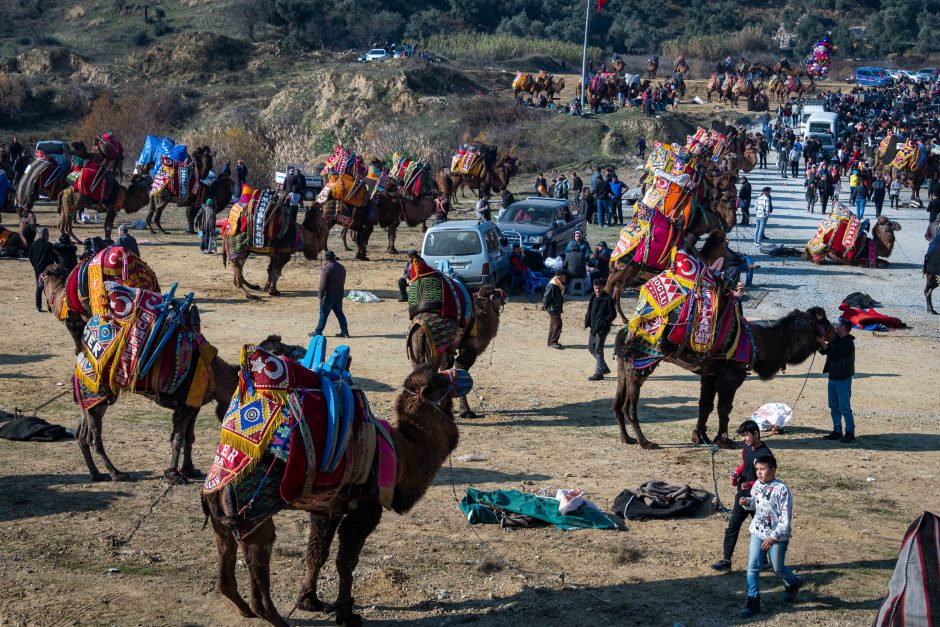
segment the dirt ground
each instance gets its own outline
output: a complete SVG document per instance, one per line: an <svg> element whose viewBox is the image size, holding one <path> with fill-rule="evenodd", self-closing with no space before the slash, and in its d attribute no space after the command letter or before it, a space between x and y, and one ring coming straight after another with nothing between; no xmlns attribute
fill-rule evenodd
<svg viewBox="0 0 940 627"><path fill-rule="evenodd" d="M697 378L671 365L663 366L645 387L639 409L648 437L669 447L649 452L620 445L610 406L617 380L587 383L592 366L581 324L587 300L577 297L566 302L562 352L545 348L547 317L523 296L514 296L504 311L498 338L472 371L475 383L470 403L485 417L459 421L461 443L423 500L405 517L387 513L363 552L353 593L365 619L373 624L539 624L724 625L736 623L745 588L746 537L739 541L731 575L716 575L708 565L720 557L725 518L708 510L693 519L629 523L627 532L469 527L456 504L467 486L488 489L583 488L601 508L609 508L616 494L652 478L713 490L709 450L685 447L697 412ZM127 484L91 483L76 443L0 443L0 579L0 625L250 625L213 592L216 549L199 507L199 484L173 488L141 522L139 518L165 489L160 477L169 459L169 412L139 397L125 397L106 413L104 435L112 461L135 478ZM779 476L795 494L794 534L787 561L807 583L794 607L781 602L782 586L767 573L762 577L765 612L755 623L770 625L868 625L887 585L904 529L925 509L938 510L940 441L936 395L937 321L931 320L894 335L859 333L855 396L859 441L850 447L821 440L830 427L821 356L765 383L749 379L739 392L732 417L736 424L767 401L797 402L790 434L768 439L780 462ZM281 282L283 297L250 303L236 292L219 256L202 256L193 237L182 234L182 211L167 210L168 237L137 233L143 255L166 285L179 281L178 293L195 292L205 335L228 361L237 359L240 346L279 332L287 342L305 344L316 320L319 262L291 261ZM0 407L31 410L69 387L73 347L64 327L50 314L34 312L31 268L25 260L0 260ZM367 391L376 414L389 417L391 402L410 368L403 349L408 317L395 288L405 257L384 254L384 233L377 232L370 247L372 261L356 262L331 239L348 271L347 289L369 290L386 300L376 304L347 303L355 380ZM817 292L843 292L844 282L872 271L819 268L791 259L786 271L762 270L767 292L746 314L754 320L784 313L802 279L813 275ZM274 600L286 615L302 581L306 515L287 511L277 518L278 538L272 563ZM218 425L208 409L198 418L195 460L207 471L218 442ZM68 393L36 412L50 422L76 427L77 411ZM728 505L734 495L725 476L740 462L739 451L720 451L715 458L720 500ZM919 306L920 273L911 262L885 278L910 284L909 306ZM292 625L332 625L328 616L295 612ZM403 252L419 243L420 231L404 228L398 244ZM328 566L320 587L326 600L335 594L336 577ZM588 239L616 241L615 230L590 228ZM260 280L266 261L250 260L247 275ZM42 205L38 215L41 224L54 223L51 205ZM137 521L141 525L129 542L115 548L111 539L128 537ZM248 573L239 561L238 573L244 595ZM486 459L463 463L456 458L469 453ZM82 238L101 228L93 225L77 229ZM927 221L910 213L915 232ZM331 319L327 336L339 330Z"/></svg>

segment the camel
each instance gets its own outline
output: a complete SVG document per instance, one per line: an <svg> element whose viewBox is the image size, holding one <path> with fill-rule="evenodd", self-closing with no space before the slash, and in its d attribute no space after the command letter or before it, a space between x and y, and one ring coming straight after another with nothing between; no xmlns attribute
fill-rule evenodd
<svg viewBox="0 0 940 627"><path fill-rule="evenodd" d="M56 199L62 191L71 185L67 179L68 169L67 163L53 179L57 169L56 163L50 159L37 160L29 165L17 184L14 200L17 213L21 213L26 210L31 210L36 200L42 195L50 199Z"/></svg>
<svg viewBox="0 0 940 627"><path fill-rule="evenodd" d="M490 195L494 192L500 192L507 188L511 179L518 171L518 160L515 156L506 155L493 166L485 166L483 177L456 173L441 170L436 178L440 190L446 194L455 201L458 190L465 186L472 190L477 191L479 196Z"/></svg>
<svg viewBox="0 0 940 627"><path fill-rule="evenodd" d="M66 234L78 244L82 241L74 233L72 227L75 214L85 208L95 208L99 213L105 212L104 232L106 239L110 239L117 213L122 209L127 213L133 213L148 205L150 198L151 179L145 175L135 174L126 188L115 181L111 182L119 188L108 202L97 203L70 187L60 192L58 198L59 228L61 233Z"/></svg>
<svg viewBox="0 0 940 627"><path fill-rule="evenodd" d="M933 178L940 169L940 157L932 153L928 153L922 166L915 171L908 167L896 171L895 176L900 178L904 184L910 187L911 191L910 203L915 203L919 208L923 208L924 204L920 197L920 191L926 181ZM878 148L875 158L881 172L890 167L893 161L904 142L895 135L891 134L884 138Z"/></svg>
<svg viewBox="0 0 940 627"><path fill-rule="evenodd" d="M546 89L547 97L550 102L554 102L555 96L559 94L563 90L565 86L565 82L563 77L559 78L560 79L550 81Z"/></svg>
<svg viewBox="0 0 940 627"><path fill-rule="evenodd" d="M223 210L230 204L234 182L228 173L218 177L207 186L200 182L206 179L213 170L213 154L209 146L200 146L193 151L191 156L196 166L194 175L199 182L194 193L190 193L186 198L171 196L167 190L151 193L149 201L149 209L146 222L152 233L156 233L156 228L166 235L167 231L161 225L162 213L170 202L186 208L187 222L187 233L194 233L194 220L204 200L208 197L213 199L217 213ZM147 172L152 169L152 163L144 167Z"/></svg>
<svg viewBox="0 0 940 627"><path fill-rule="evenodd" d="M247 253L237 258L228 258L228 242L226 240L222 258L224 267L230 260L233 271L233 282L236 287L242 290L248 300L258 300L258 296L252 294L247 290L263 291L274 297L281 295L277 288L277 282L284 268L296 251L292 245L269 252L252 254L266 256L270 259L267 274L267 281L263 288L246 280L243 272L245 261L249 258ZM316 260L322 250L326 250L326 241L329 231L323 218L322 210L318 204L314 202L314 206L307 210L303 222L299 225L301 238L303 245L302 253L307 260ZM223 240L229 239L227 226L223 233Z"/></svg>
<svg viewBox="0 0 940 627"><path fill-rule="evenodd" d="M374 477L364 485L344 488L318 507L288 506L311 512L306 558L306 572L296 606L303 611L336 613L336 624L355 627L363 622L361 616L355 613L352 592L353 574L365 541L380 521L383 510L378 498L378 490ZM456 447L460 435L453 416L452 380L428 364L421 364L407 377L394 402L395 422L390 431L397 459L396 478L391 507L397 514L406 514L423 497L443 463ZM212 524L219 556L216 591L231 600L244 617L259 617L278 627L285 627L289 624L279 614L270 596L270 563L275 537L273 513L246 537L238 540L226 514L221 490L202 496L203 511ZM317 586L320 572L327 560L332 540L338 530L340 543L336 560L339 581L336 601L328 605L319 599ZM251 589L248 604L238 593L235 573L237 550L241 546L248 569Z"/></svg>
<svg viewBox="0 0 940 627"><path fill-rule="evenodd" d="M453 367L468 371L474 364L479 355L483 353L498 333L500 313L505 303L505 292L484 284L472 298L473 306L470 323L474 328L469 327L463 331L452 352L444 354L434 354L425 334L417 323L413 324L407 338L406 350L413 365L428 363L437 368L447 369ZM460 418L475 418L479 415L472 411L465 396L460 396Z"/></svg>
<svg viewBox="0 0 940 627"><path fill-rule="evenodd" d="M659 67L659 60L658 56L654 55L648 59L647 64L647 77L651 79L655 78Z"/></svg>
<svg viewBox="0 0 940 627"><path fill-rule="evenodd" d="M396 188L378 194L373 198L378 215L378 225L386 230L388 235L388 245L386 252L393 254L399 253L395 245L398 228L403 220L409 226L421 226L423 233L427 228L426 221L435 214L437 198L441 193L434 189L433 194L419 196L413 200L405 199ZM345 246L345 232L343 240Z"/></svg>
<svg viewBox="0 0 940 627"><path fill-rule="evenodd" d="M775 322L750 324L756 355L752 367L762 381L769 380L790 365L801 364L822 346L822 340L832 336L833 329L822 307L812 307L806 311L794 310ZM716 440L722 447L736 447L728 431L734 396L748 374L748 364L717 357L705 358L682 347L669 345L663 340L663 353L666 359L700 376L701 383L697 424L693 432L692 443L711 443L706 434L708 419L717 401L719 424ZM638 371L632 367L632 352L626 341L629 329L625 327L618 332L615 344L618 368L618 385L613 407L623 444L639 444L646 450L659 447L645 437L640 427L637 409L642 385L654 371L659 362ZM628 436L625 424L627 419L630 423L637 439ZM669 325L674 324L679 309L669 314Z"/></svg>
<svg viewBox="0 0 940 627"><path fill-rule="evenodd" d="M718 103L721 103L726 98L730 100L730 96L734 81L734 77L729 71L722 75L712 74L706 88L706 99L708 103L712 102L711 97L712 93L718 93Z"/></svg>
<svg viewBox="0 0 940 627"><path fill-rule="evenodd" d="M858 266L868 266L870 262L868 247L875 245L875 267L881 269L888 267L887 259L892 254L896 239L895 232L902 228L899 222L889 220L886 216L879 216L873 227L871 236L866 238L865 242L852 259L848 259L831 251L818 261L819 265L827 259L840 264ZM812 257L807 249L804 249L802 257L812 261Z"/></svg>
<svg viewBox="0 0 940 627"><path fill-rule="evenodd" d="M5 257L16 258L28 256L30 247L34 240L37 234L36 220L34 215L31 210L26 210L23 216L19 218L20 227L18 231L14 231L0 225L0 257Z"/></svg>

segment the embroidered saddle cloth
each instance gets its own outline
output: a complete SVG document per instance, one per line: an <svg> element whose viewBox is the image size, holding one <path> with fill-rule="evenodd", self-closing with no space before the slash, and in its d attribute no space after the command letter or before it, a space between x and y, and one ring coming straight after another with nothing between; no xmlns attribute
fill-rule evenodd
<svg viewBox="0 0 940 627"><path fill-rule="evenodd" d="M287 507L314 511L328 506L341 487L371 484L384 507L391 508L397 462L388 423L374 418L363 391L345 386L345 392L337 394L340 386L293 361L247 344L242 350L239 384L222 423L220 445L203 488L205 494L223 491L223 504L233 530L243 539L269 516Z"/></svg>
<svg viewBox="0 0 940 627"><path fill-rule="evenodd" d="M861 221L846 206L839 203L831 213L822 220L815 235L809 241L806 246L807 251L813 260L818 263L821 259L828 255L838 258L852 259L867 250L867 236L861 229Z"/></svg>
<svg viewBox="0 0 940 627"><path fill-rule="evenodd" d="M226 251L230 259L238 260L249 253L266 254L277 252L287 252L300 249L296 218L289 205L287 195L271 190L253 190L246 187L242 196L230 209L227 223L224 229Z"/></svg>
<svg viewBox="0 0 940 627"><path fill-rule="evenodd" d="M159 197L166 195L184 200L196 195L200 184L196 173L195 164L177 161L165 155L160 158L160 166L154 177L151 189L151 195Z"/></svg>
<svg viewBox="0 0 940 627"><path fill-rule="evenodd" d="M65 320L69 312L73 312L83 317L106 314L109 309L108 298L105 283L110 281L132 288L140 288L154 292L160 292L159 282L153 270L135 254L119 246L112 246L83 261L71 271L66 281L66 296L63 300L61 309L57 314L60 320Z"/></svg>
<svg viewBox="0 0 940 627"><path fill-rule="evenodd" d="M218 352L201 335L197 308L193 305L183 306L178 300L168 306L167 299L157 293L107 282L108 308L103 314L94 314L86 325L82 339L82 351L78 356L73 378L74 396L79 405L86 410L103 402L113 403L120 391L132 391L169 396L192 407L202 407L213 384L211 362Z"/></svg>
<svg viewBox="0 0 940 627"><path fill-rule="evenodd" d="M513 90L529 91L531 88L534 82L532 74L527 72L517 72L512 84Z"/></svg>
<svg viewBox="0 0 940 627"><path fill-rule="evenodd" d="M612 261L630 262L642 264L645 271L662 272L671 264L672 252L679 244L681 230L658 211L652 211L637 203L633 221L621 230L620 239L611 256Z"/></svg>

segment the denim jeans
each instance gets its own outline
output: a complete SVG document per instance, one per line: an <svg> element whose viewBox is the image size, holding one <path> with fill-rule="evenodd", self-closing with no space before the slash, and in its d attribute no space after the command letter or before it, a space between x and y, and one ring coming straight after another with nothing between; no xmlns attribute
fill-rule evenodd
<svg viewBox="0 0 940 627"><path fill-rule="evenodd" d="M611 203L610 199L606 199L596 198L597 208L597 222L598 226L609 224L611 218L610 213Z"/></svg>
<svg viewBox="0 0 940 627"><path fill-rule="evenodd" d="M833 430L837 432L843 432L842 425L843 416L845 421L845 431L854 433L855 429L854 416L850 405L851 397L851 389L852 377L842 380L837 380L829 379L828 384L828 404L830 409L833 425Z"/></svg>
<svg viewBox="0 0 940 627"><path fill-rule="evenodd" d="M759 245L760 244L764 234L764 231L768 218L758 218L756 219L754 235L754 243Z"/></svg>
<svg viewBox="0 0 940 627"><path fill-rule="evenodd" d="M347 320L342 309L343 301L343 296L324 295L320 302L319 319L315 330L315 334L322 334L324 327L331 311L335 314L340 326L341 333L348 333Z"/></svg>
<svg viewBox="0 0 940 627"><path fill-rule="evenodd" d="M747 570L747 594L749 598L759 597L760 593L759 581L760 571L763 565L764 553L761 549L762 540L759 536L751 535L750 539ZM795 574L785 564L785 557L789 541L784 542L775 542L766 553L769 558L773 570L777 575L782 577L787 586L792 585L797 579Z"/></svg>
<svg viewBox="0 0 940 627"><path fill-rule="evenodd" d="M856 214L859 220L863 220L866 207L867 200L863 192L859 192L856 197L855 203L856 207Z"/></svg>

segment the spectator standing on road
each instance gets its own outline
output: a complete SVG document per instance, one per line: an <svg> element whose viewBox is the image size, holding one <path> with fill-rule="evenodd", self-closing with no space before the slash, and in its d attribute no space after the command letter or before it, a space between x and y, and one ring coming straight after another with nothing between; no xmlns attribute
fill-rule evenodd
<svg viewBox="0 0 940 627"><path fill-rule="evenodd" d="M53 245L49 241L49 229L46 227L40 227L38 236L31 245L29 251L29 259L34 271L35 279L35 304L37 312L42 312L43 292L40 280L40 276L47 267L57 261Z"/></svg>
<svg viewBox="0 0 940 627"><path fill-rule="evenodd" d="M750 183L746 176L742 176L742 184L738 194L738 206L741 211L741 220L740 224L744 226L749 226L750 222L750 208L752 197L752 188Z"/></svg>
<svg viewBox="0 0 940 627"><path fill-rule="evenodd" d="M817 170L816 174L817 188L821 205L821 213L826 215L833 192L833 187L828 167L824 162Z"/></svg>
<svg viewBox="0 0 940 627"><path fill-rule="evenodd" d="M767 169L767 156L769 149L768 141L765 137L761 136L758 140L759 169ZM768 135L769 133L769 126L768 128Z"/></svg>
<svg viewBox="0 0 940 627"><path fill-rule="evenodd" d="M839 320L836 326L836 337L830 342L826 343L824 339L818 338L822 353L826 355L826 361L823 372L829 374L828 387L828 401L834 430L824 437L829 440L838 440L843 443L852 443L855 439L855 431L854 416L851 407L851 394L852 382L855 372L855 356L854 337L851 333L851 323L845 320ZM843 433L843 418L845 429Z"/></svg>
<svg viewBox="0 0 940 627"><path fill-rule="evenodd" d="M871 196L876 208L876 218L880 217L882 212L884 200L885 200L887 186L883 175L878 175L872 183L872 187Z"/></svg>
<svg viewBox="0 0 940 627"><path fill-rule="evenodd" d="M806 189L805 195L807 206L807 211L810 213L814 213L814 208L817 198L817 184L815 172L813 166L809 165L806 170L806 175L804 181L804 185Z"/></svg>
<svg viewBox="0 0 940 627"><path fill-rule="evenodd" d="M119 226L119 236L116 245L120 246L126 250L133 252L136 256L141 257L137 241L129 232L129 228L125 223Z"/></svg>
<svg viewBox="0 0 940 627"><path fill-rule="evenodd" d="M608 182L601 174L599 165L592 177L592 193L596 201L597 211L597 222L598 226L602 226L606 223L610 227L610 191Z"/></svg>
<svg viewBox="0 0 940 627"><path fill-rule="evenodd" d="M592 282L593 290L585 315L584 328L589 329L588 349L595 359L595 371L587 380L596 381L602 380L605 374L609 374L610 370L604 358L604 348L606 339L611 329L611 325L616 316L616 308L613 298L604 291L604 280L598 278Z"/></svg>
<svg viewBox="0 0 940 627"><path fill-rule="evenodd" d="M855 198L856 214L859 220L863 220L867 202L868 191L863 184L859 181L856 187L856 194Z"/></svg>
<svg viewBox="0 0 940 627"><path fill-rule="evenodd" d="M569 183L567 179L564 174L559 176L555 189L555 197L560 198L565 200L569 200Z"/></svg>
<svg viewBox="0 0 940 627"><path fill-rule="evenodd" d="M637 151L637 155L641 160L645 160L645 154L647 147L645 137L640 136L636 144Z"/></svg>
<svg viewBox="0 0 940 627"><path fill-rule="evenodd" d="M890 204L890 208L895 210L899 209L899 199L902 188L902 183L898 178L894 178L890 184L889 188Z"/></svg>
<svg viewBox="0 0 940 627"><path fill-rule="evenodd" d="M549 316L548 346L557 349L562 349L560 338L562 330L562 318L565 286L567 279L565 271L560 268L546 286L542 301L541 308L547 312Z"/></svg>
<svg viewBox="0 0 940 627"><path fill-rule="evenodd" d="M791 175L794 179L798 177L799 169L799 163L801 155L801 150L798 143L794 143L790 149L788 155L789 163L791 171Z"/></svg>
<svg viewBox="0 0 940 627"><path fill-rule="evenodd" d="M624 191L624 184L618 178L616 174L612 174L609 184L612 205L610 221L613 222L615 215L619 226L624 224L622 204L622 198Z"/></svg>
<svg viewBox="0 0 940 627"><path fill-rule="evenodd" d="M753 511L745 509L740 503L740 498L748 496L757 478L755 462L758 458L772 454L770 450L760 436L760 428L754 420L746 420L738 427L737 434L743 438L744 442L741 455L742 462L730 476L731 485L737 488L733 506L725 532L723 546L723 558L710 566L716 571L729 571L732 566L732 558L738 539L740 529L746 519L753 516Z"/></svg>
<svg viewBox="0 0 940 627"><path fill-rule="evenodd" d="M757 199L755 205L755 212L756 224L754 236L754 244L759 245L763 239L769 239L765 234L765 230L768 219L773 210L771 196L771 187L764 187L761 194Z"/></svg>
<svg viewBox="0 0 940 627"><path fill-rule="evenodd" d="M534 189L535 195L543 197L547 196L547 182L544 174L540 172L537 176L534 185Z"/></svg>
<svg viewBox="0 0 940 627"><path fill-rule="evenodd" d="M574 193L574 200L576 203L580 201L583 187L583 183L582 179L578 176L577 172L572 172L571 189Z"/></svg>
<svg viewBox="0 0 940 627"><path fill-rule="evenodd" d="M785 142L781 141L777 150L778 169L782 178L787 179L788 159L788 149Z"/></svg>
<svg viewBox="0 0 940 627"><path fill-rule="evenodd" d="M927 210L928 212L928 224L936 220L939 215L940 217L940 194L933 194L928 204Z"/></svg>
<svg viewBox="0 0 940 627"><path fill-rule="evenodd" d="M327 250L324 256L326 262L321 271L318 289L319 303L319 318L316 329L310 335L311 337L321 335L330 313L334 313L340 326L340 332L335 336L346 338L350 337L348 331L347 320L342 309L346 274L346 270L336 259L335 251Z"/></svg>

